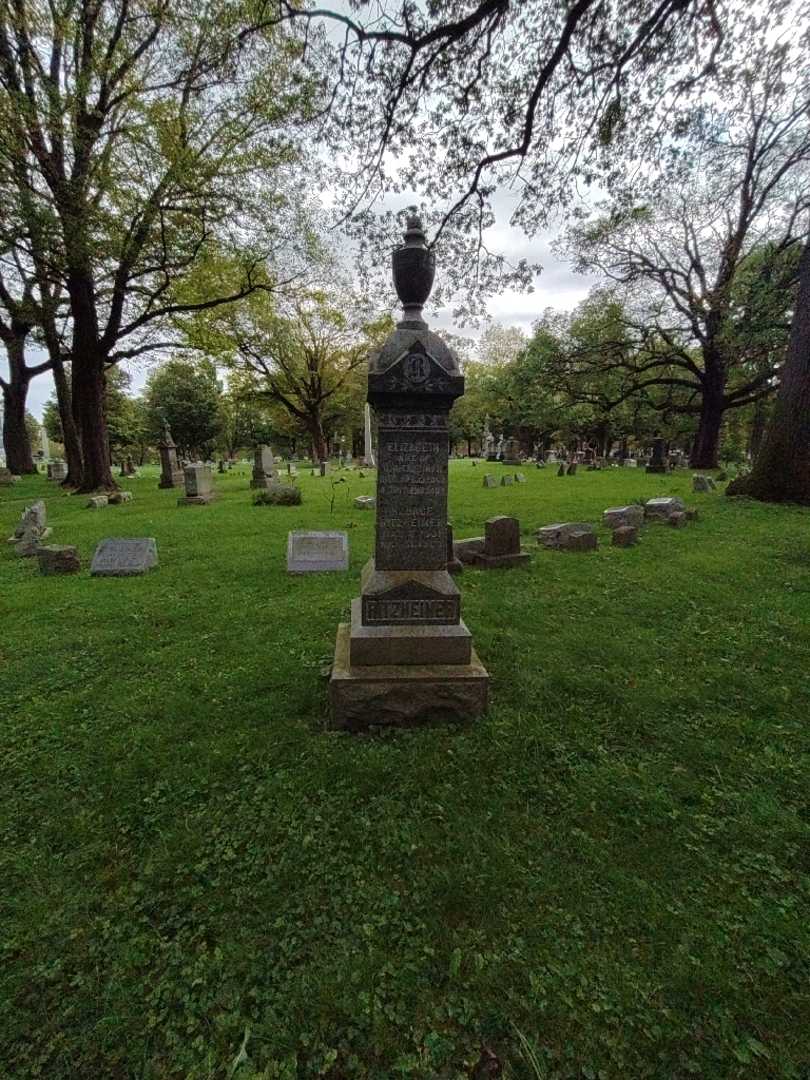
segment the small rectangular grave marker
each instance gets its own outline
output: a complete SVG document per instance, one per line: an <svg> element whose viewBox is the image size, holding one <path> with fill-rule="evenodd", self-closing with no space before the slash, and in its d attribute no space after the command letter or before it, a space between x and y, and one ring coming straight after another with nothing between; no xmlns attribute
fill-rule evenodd
<svg viewBox="0 0 810 1080"><path fill-rule="evenodd" d="M340 531L292 531L288 533L287 572L295 574L317 572L344 571L348 569L349 546L347 533Z"/></svg>
<svg viewBox="0 0 810 1080"><path fill-rule="evenodd" d="M93 556L90 570L91 576L135 576L144 574L158 563L156 541L152 538L108 538L100 541Z"/></svg>

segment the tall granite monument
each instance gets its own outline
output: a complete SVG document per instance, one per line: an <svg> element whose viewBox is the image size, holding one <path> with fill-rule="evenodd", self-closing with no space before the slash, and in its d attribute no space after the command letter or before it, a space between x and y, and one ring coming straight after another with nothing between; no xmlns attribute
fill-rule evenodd
<svg viewBox="0 0 810 1080"><path fill-rule="evenodd" d="M378 422L376 543L374 556L362 570L361 596L352 602L351 622L339 625L329 693L333 726L359 730L374 725L406 724L433 718L466 718L480 715L487 707L489 678L472 647L472 636L461 618L460 592L447 568L448 415L454 400L465 392L455 355L422 319L422 308L432 289L435 262L418 218L410 218L403 246L393 252L394 281L405 316L369 363L367 396Z"/></svg>

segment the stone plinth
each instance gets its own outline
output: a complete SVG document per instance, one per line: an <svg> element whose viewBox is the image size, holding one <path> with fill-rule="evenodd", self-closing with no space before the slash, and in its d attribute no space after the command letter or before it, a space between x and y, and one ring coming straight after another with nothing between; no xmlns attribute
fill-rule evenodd
<svg viewBox="0 0 810 1080"><path fill-rule="evenodd" d="M471 634L461 619L459 590L448 571L447 493L449 444L448 419L452 402L463 394L464 384L455 355L423 322L420 311L433 283L433 258L417 220L411 219L404 246L394 253L395 282L406 315L369 363L368 400L375 412L378 430L375 555L362 571L361 596L352 603L352 621L339 627L330 693L333 726L353 728L451 716L461 719L479 714L486 707L488 676L473 654Z"/></svg>
<svg viewBox="0 0 810 1080"><path fill-rule="evenodd" d="M486 711L488 703L489 675L472 648L469 663L461 665L432 663L428 665L404 664L361 666L349 664L350 625L343 622L338 628L334 661L329 686L329 700L333 727L356 731L371 727L406 726L432 719L437 721L474 719Z"/></svg>

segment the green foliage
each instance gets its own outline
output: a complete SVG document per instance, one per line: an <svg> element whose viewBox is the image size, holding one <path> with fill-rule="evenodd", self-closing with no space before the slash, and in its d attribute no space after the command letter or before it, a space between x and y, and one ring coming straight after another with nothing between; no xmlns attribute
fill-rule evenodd
<svg viewBox="0 0 810 1080"><path fill-rule="evenodd" d="M300 476L305 503L282 514L255 514L245 465L215 479L221 497L199 514L176 511L176 492L158 490L156 468L128 482L136 499L115 511L119 534L156 536L161 564L143 579L41 578L32 562L4 552L0 796L0 1075L20 1080L131 1077L146 1080L468 1079L485 1045L497 1055L509 1080L670 1080L800 1080L807 1064L810 948L807 795L810 629L808 511L691 493L691 472L658 476L617 469L558 480L551 469L529 472L528 484L482 491L479 467L450 465L450 516L458 538L480 535L483 520L500 513L517 515L533 564L525 571L462 574L463 614L494 683L490 711L477 723L361 738L325 732L326 685L321 675L373 547L373 516L341 505L329 514L325 478ZM700 521L684 530L649 525L635 549L613 549L601 527L599 551L578 558L536 548L533 530L552 521L600 519L603 508L661 494L680 495L700 509ZM112 522L33 476L2 496L0 527L9 536L25 503L44 497L55 541L75 543L85 565ZM284 565L287 531L352 526L350 573L289 577ZM352 474L352 494L373 494L375 480Z"/></svg>
<svg viewBox="0 0 810 1080"><path fill-rule="evenodd" d="M180 360L167 360L148 377L145 393L146 414L150 432L155 442L160 437L164 422L168 423L175 441L181 453L188 456L211 456L220 427L220 409L221 389L213 362L206 360L195 362Z"/></svg>
<svg viewBox="0 0 810 1080"><path fill-rule="evenodd" d="M266 505L279 506L296 506L301 504L302 500L301 490L298 486L290 485L278 485L269 489L257 491L253 497L253 504L257 506Z"/></svg>

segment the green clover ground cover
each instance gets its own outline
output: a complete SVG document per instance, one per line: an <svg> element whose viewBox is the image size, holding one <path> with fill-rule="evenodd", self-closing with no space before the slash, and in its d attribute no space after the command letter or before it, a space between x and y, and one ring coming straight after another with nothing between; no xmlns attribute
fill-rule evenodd
<svg viewBox="0 0 810 1080"><path fill-rule="evenodd" d="M1 493L0 526L8 536L26 501L45 496L55 543L76 543L86 565L98 540L107 535L157 537L160 567L140 579L41 578L34 562L0 551L0 786L0 1076L12 1078L364 1078L468 1076L486 1045L513 1078L810 1077L810 833L807 816L810 697L810 512L688 493L702 516L686 530L651 525L635 549L612 549L602 529L598 553L538 552L532 531L557 520L599 520L602 509L638 498L690 492L690 473L665 478L627 470L563 477L527 468L528 484L483 491L483 466L458 461L451 468L451 514L457 538L480 534L486 517L514 512L534 557L530 571L463 573L463 613L493 679L491 712L477 724L358 737L324 731L326 684L322 674L373 543L373 514L352 509L353 496L373 492L373 477L344 473L330 513L331 481L302 474L302 506L253 507L246 468L217 479L222 496L212 507L176 508L176 492L157 490L155 471L129 483L134 502L95 513L36 477ZM289 578L284 571L288 528L350 528L350 574Z"/></svg>

